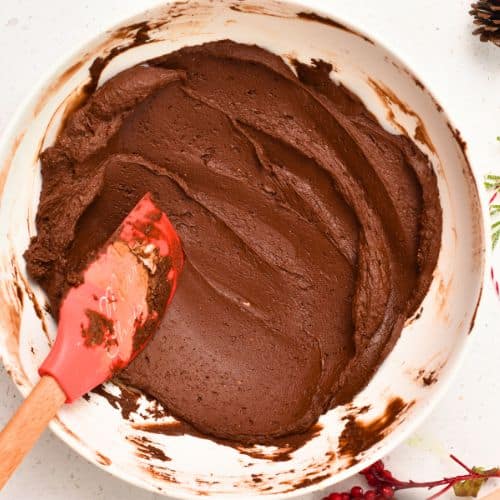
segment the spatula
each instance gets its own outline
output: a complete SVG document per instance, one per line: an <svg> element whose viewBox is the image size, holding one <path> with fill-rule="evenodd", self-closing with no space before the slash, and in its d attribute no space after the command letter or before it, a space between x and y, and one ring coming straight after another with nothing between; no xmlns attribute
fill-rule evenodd
<svg viewBox="0 0 500 500"><path fill-rule="evenodd" d="M83 272L81 283L68 291L60 307L57 337L51 351L39 369L40 380L0 434L0 489L4 485L62 405L74 401L90 390L109 379L118 371L126 366L143 348L151 336L166 307L173 297L184 259L180 240L167 216L155 203L149 193L142 198Z"/></svg>

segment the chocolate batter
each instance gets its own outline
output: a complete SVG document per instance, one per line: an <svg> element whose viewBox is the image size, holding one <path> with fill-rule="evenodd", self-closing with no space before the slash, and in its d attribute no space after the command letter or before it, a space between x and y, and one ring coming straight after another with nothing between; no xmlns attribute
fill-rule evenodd
<svg viewBox="0 0 500 500"><path fill-rule="evenodd" d="M330 65L316 60L311 67L296 62L296 74L278 57L259 47L221 41L180 50L121 72L94 92L83 107L72 113L54 145L42 154L43 187L37 217L38 234L26 254L29 272L47 291L55 315L65 290L75 282L92 253L101 246L144 193L150 190L181 236L187 260L178 291L152 342L120 377L157 398L173 413L207 434L247 442L260 442L309 428L325 410L347 401L363 388L399 337L405 319L414 312L427 290L440 248L441 212L435 174L425 156L405 137L388 134L353 94L329 80Z"/></svg>

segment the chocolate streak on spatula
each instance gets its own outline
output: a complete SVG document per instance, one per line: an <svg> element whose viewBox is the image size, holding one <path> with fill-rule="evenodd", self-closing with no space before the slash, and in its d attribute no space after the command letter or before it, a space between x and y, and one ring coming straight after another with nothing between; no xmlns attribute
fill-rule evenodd
<svg viewBox="0 0 500 500"><path fill-rule="evenodd" d="M115 372L124 368L142 350L154 331L174 293L184 260L180 239L165 213L158 208L148 192L125 219L111 238L84 271L82 283L69 290L60 307L58 330L54 346L39 370L40 380L0 434L0 487L1 489L62 405L74 401L90 390L112 377Z"/></svg>

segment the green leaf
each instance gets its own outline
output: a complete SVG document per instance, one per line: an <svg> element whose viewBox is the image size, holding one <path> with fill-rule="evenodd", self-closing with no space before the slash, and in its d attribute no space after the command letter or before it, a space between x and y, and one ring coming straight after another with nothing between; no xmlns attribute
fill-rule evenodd
<svg viewBox="0 0 500 500"><path fill-rule="evenodd" d="M499 230L495 232L494 232L492 236L492 247L494 250L497 244L500 239L500 230Z"/></svg>
<svg viewBox="0 0 500 500"><path fill-rule="evenodd" d="M484 477L485 478L480 478L465 480L457 483L453 486L454 492L457 497L465 497L470 496L476 498L482 486L487 482L488 478ZM491 469L487 470L481 467L473 467L472 470L477 473L481 474L486 473L490 474L498 472L498 469Z"/></svg>
<svg viewBox="0 0 500 500"><path fill-rule="evenodd" d="M500 190L500 175L499 175L490 174L485 176L484 185L487 190Z"/></svg>

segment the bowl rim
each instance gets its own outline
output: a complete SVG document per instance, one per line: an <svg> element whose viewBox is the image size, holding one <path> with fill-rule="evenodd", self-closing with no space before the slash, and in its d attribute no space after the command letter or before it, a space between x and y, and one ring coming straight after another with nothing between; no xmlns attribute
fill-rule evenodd
<svg viewBox="0 0 500 500"><path fill-rule="evenodd" d="M488 211L486 191L475 172L467 147L460 147L467 167L465 175L469 177L470 187L476 192L481 220L478 226L480 230L480 270L481 280L471 327L469 333L449 364L447 372L441 377L439 386L429 398L427 404L401 425L395 427L387 436L393 439L387 439L379 449L370 455L370 459L363 458L355 464L315 484L284 493L272 493L264 496L274 499L287 500L311 493L321 491L353 476L377 460L382 458L392 451L419 428L433 411L456 379L459 370L463 363L471 341L470 333L474 330L483 314L484 295L483 290L487 281L488 264L491 258L491 246L488 219ZM144 10L139 7L135 13L123 16L103 29L97 31L62 53L41 75L21 102L3 130L0 139L0 158L7 157L18 135L22 132L25 115L38 101L40 95L61 72L68 68L81 53L83 49L96 41L105 34L130 24L138 17L179 2L181 0L158 0ZM454 131L460 132L448 110L441 106L426 78L418 73L406 63L405 59L396 48L388 47L385 42L378 37L353 24L320 0L278 0L278 3L289 6L299 12L301 8L338 23L370 41L387 53L395 63L411 77L422 84L424 90L435 104L440 107L443 117ZM95 452L66 430L64 425L57 418L50 421L49 428L57 437L81 456L94 465L118 478L143 490L180 499L192 500L199 497L194 493L190 493L169 488L161 490L139 479L126 475L122 468L117 468L113 464L105 465L96 460ZM18 385L11 377L16 387L25 398L29 391L27 387ZM252 498L259 495L243 495L236 493L239 499ZM2 205L4 185L0 185L0 209ZM0 173L10 166L8 162L0 168ZM232 0L218 0L222 3L230 4ZM234 498L233 494L229 493L222 496L229 498ZM460 142L455 137L458 147ZM263 2L269 0L257 0Z"/></svg>

